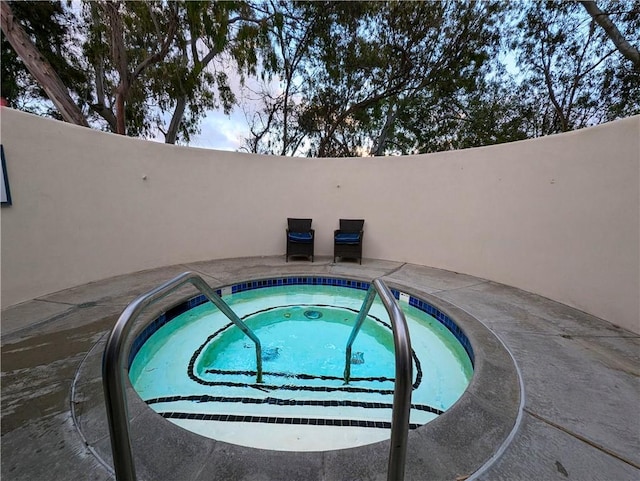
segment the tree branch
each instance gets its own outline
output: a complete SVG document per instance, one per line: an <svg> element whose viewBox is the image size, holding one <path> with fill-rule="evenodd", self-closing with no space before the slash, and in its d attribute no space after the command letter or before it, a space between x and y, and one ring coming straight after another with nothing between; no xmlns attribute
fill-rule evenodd
<svg viewBox="0 0 640 481"><path fill-rule="evenodd" d="M117 120L115 115L111 109L105 106L105 104L101 102L97 103L91 104L89 106L91 110L92 110L106 121L111 129L112 132L117 132Z"/></svg>
<svg viewBox="0 0 640 481"><path fill-rule="evenodd" d="M553 83L551 77L550 70L550 66L551 60L549 57L548 62L545 62L545 54L544 41L541 45L541 59L543 67L543 72L545 84L547 87L549 97L557 114L560 119L562 131L564 132L568 130L568 122L565 116L562 108L558 102L553 87Z"/></svg>
<svg viewBox="0 0 640 481"><path fill-rule="evenodd" d="M640 52L624 38L622 34L606 13L602 12L593 0L581 0L579 1L592 18L596 22L602 27L608 36L622 55L633 63L635 69L640 71Z"/></svg>
<svg viewBox="0 0 640 481"><path fill-rule="evenodd" d="M153 54L147 57L136 67L131 76L132 80L135 80L142 72L145 68L154 63L161 61L168 53L176 33L178 24L178 17L176 12L172 9L168 30L165 38L159 50Z"/></svg>

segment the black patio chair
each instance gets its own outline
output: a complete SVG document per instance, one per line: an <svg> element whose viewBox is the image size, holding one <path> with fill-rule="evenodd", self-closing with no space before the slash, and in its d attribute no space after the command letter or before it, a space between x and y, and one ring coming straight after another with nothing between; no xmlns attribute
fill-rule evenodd
<svg viewBox="0 0 640 481"><path fill-rule="evenodd" d="M344 258L353 258L358 259L360 264L362 260L363 227L364 223L364 219L339 219L340 228L334 231L334 263L337 257Z"/></svg>
<svg viewBox="0 0 640 481"><path fill-rule="evenodd" d="M312 219L288 218L287 220L288 226L286 230L287 243L286 248L286 262L288 262L289 256L303 256L310 257L312 263L314 259L314 247L315 231L311 227Z"/></svg>

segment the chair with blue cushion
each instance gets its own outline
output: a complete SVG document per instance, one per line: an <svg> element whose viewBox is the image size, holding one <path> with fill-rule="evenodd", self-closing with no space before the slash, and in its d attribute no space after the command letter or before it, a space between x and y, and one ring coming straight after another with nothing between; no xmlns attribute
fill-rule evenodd
<svg viewBox="0 0 640 481"><path fill-rule="evenodd" d="M286 230L287 241L286 252L286 262L288 262L289 256L304 256L309 257L313 263L314 255L314 238L315 231L311 227L312 219L292 218L287 219L288 226Z"/></svg>
<svg viewBox="0 0 640 481"><path fill-rule="evenodd" d="M340 228L334 231L334 263L337 257L344 258L353 258L358 259L361 265L362 257L363 227L364 223L364 219L339 219Z"/></svg>

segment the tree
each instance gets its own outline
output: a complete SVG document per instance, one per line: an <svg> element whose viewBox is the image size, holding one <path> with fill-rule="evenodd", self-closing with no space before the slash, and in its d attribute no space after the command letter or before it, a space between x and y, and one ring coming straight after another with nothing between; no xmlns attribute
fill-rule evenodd
<svg viewBox="0 0 640 481"><path fill-rule="evenodd" d="M216 59L223 58L225 63L238 71L238 75L255 74L256 55L254 51L264 41L267 19L261 17L249 2L216 2L200 1L178 2L130 2L100 0L82 3L82 16L75 16L76 8L59 2L3 2L3 20L15 17L4 14L12 6L21 21L9 24L12 34L19 26L26 31L27 39L22 38L17 46L20 57L3 35L2 48L2 71L3 93L24 107L31 100L36 106L45 105L49 98L41 86L51 84L58 73L57 90L48 94L59 96L68 89L66 101L77 105L73 123L90 124L110 131L135 136L153 136L156 130L163 131L166 142L175 143L180 137L188 141L206 111L221 106L228 112L236 100L229 85L227 71L214 65ZM34 79L20 56L26 57L28 63L52 64L45 75ZM77 37L84 39L83 46L71 40L71 32L81 32ZM31 53L19 49L23 45L31 45ZM57 109L70 109L56 100ZM48 115L58 116L57 110L49 109Z"/></svg>
<svg viewBox="0 0 640 481"><path fill-rule="evenodd" d="M240 77L253 71L256 61L254 50L260 48L267 22L248 2L216 2L200 1L178 2L88 2L87 19L92 25L90 38L85 48L87 58L95 75L96 102L90 107L106 121L112 131L117 131L115 112L122 112L117 103L126 97L127 131L132 135L152 135L156 129L164 134L166 143L174 143L180 138L188 141L206 111L222 106L225 112L229 112L236 100L228 81L227 70L216 68L215 61L222 57L226 68L235 68Z"/></svg>
<svg viewBox="0 0 640 481"><path fill-rule="evenodd" d="M130 136L156 137L160 131L168 143L188 142L209 110L221 108L227 113L239 102L232 87L235 79L262 104L252 115L248 151L283 155L334 156L405 154L483 145L560 132L636 114L640 111L640 70L637 65L639 18L637 0L510 3L495 0L420 2L247 0L230 2L84 0L81 15L75 2L2 2L2 91L14 105ZM516 74L502 68L503 58L516 54ZM261 82L257 89L244 84Z"/></svg>
<svg viewBox="0 0 640 481"><path fill-rule="evenodd" d="M107 121L113 132L124 135L127 131L127 104L136 94L137 84L143 83L143 73L152 66L163 62L173 43L178 27L177 6L173 1L165 4L158 2L134 2L124 3L120 1L92 1L89 6L91 12L92 32L87 48L89 60L94 68L97 103L92 104L91 108ZM104 102L107 94L115 95L115 101L111 108ZM136 28L126 28L131 25ZM108 51L104 46L109 45Z"/></svg>
<svg viewBox="0 0 640 481"><path fill-rule="evenodd" d="M322 2L304 3L283 12L285 20L275 38L278 66L282 67L283 87L279 96L262 96L266 106L262 113L266 122L253 130L253 138L249 140L250 150L283 154L289 148L303 148L301 153L312 156L345 156L397 152L398 138L403 137L403 149L411 150L421 143L412 134L425 119L405 114L417 103L428 109L473 87L498 44L499 37L494 26L498 18L498 4L474 2L462 4L453 1L435 3L413 2ZM276 139L275 149L263 140ZM294 140L283 145L279 139ZM296 119L294 124L284 119Z"/></svg>
<svg viewBox="0 0 640 481"><path fill-rule="evenodd" d="M387 20L382 25L390 24L395 49L410 57L411 61L406 87L399 93L390 97L385 101L384 114L379 125L371 153L378 156L387 153L412 153L432 151L435 145L439 145L438 150L455 147L451 139L480 124L474 116L484 113L470 106L481 101L488 104L488 98L477 95L490 83L486 79L492 70L499 68L495 61L500 41L500 30L497 26L504 8L498 4L489 2L460 4L455 2L440 2L438 9L415 4L412 8L390 9ZM489 143L496 140L490 133L480 130L473 134L481 137L486 134L481 143ZM439 130L430 132L429 125L438 117L445 118L446 122L438 122Z"/></svg>
<svg viewBox="0 0 640 481"><path fill-rule="evenodd" d="M518 86L506 76L502 75L493 79L480 78L476 80L475 88L457 92L456 97L450 97L441 102L422 102L417 98L403 109L396 123L403 127L390 141L388 148L398 153L405 154L451 150L522 140L529 137L531 114L523 106L521 100L522 95Z"/></svg>
<svg viewBox="0 0 640 481"><path fill-rule="evenodd" d="M256 51L262 50L267 42L266 33L270 20L268 15L246 2L186 2L181 10L183 28L178 31L178 46L173 59L153 78L160 80L161 86L154 90L161 111L173 111L168 128L159 127L168 143L175 143L179 130L186 141L195 130L199 120L207 111L221 106L228 115L237 99L229 84L227 70L215 67L215 60L221 57L228 70L233 65L242 81L245 75L254 74L257 62ZM161 95L168 81L172 83L167 90L170 95ZM217 88L217 99L212 93Z"/></svg>
<svg viewBox="0 0 640 481"><path fill-rule="evenodd" d="M608 36L622 55L633 63L636 70L640 70L640 53L637 48L629 42L611 19L609 15L601 10L597 5L594 0L581 0L580 2L585 9L597 24L602 27ZM632 12L636 15L640 15L640 10L636 4Z"/></svg>
<svg viewBox="0 0 640 481"><path fill-rule="evenodd" d="M65 83L76 86L84 81L84 77L80 69L68 62L69 52L67 48L68 32L64 22L68 20L63 11L60 2L8 2L4 1L0 4L3 36L2 43L2 94L14 104L28 91L38 90L33 95L42 98L46 96L54 103L64 120L78 125L89 126L83 114L72 98ZM32 21L21 25L12 8L19 14L26 11L30 12ZM40 89L34 89L25 69L38 81ZM62 71L63 80L57 71ZM12 48L8 49L7 42Z"/></svg>
<svg viewBox="0 0 640 481"><path fill-rule="evenodd" d="M251 137L246 140L246 147L251 153L273 153L279 155L297 155L306 134L300 129L300 101L303 97L308 77L306 73L311 47L317 34L321 19L315 16L304 4L284 1L273 2L269 1L262 4L261 8L273 19L268 28L268 44L262 47L261 65L262 73L259 92L254 92L262 102L262 108L254 113L250 126Z"/></svg>
<svg viewBox="0 0 640 481"><path fill-rule="evenodd" d="M520 53L519 62L525 77L525 89L529 91L529 98L537 102L540 121L540 134L544 135L576 129L596 124L638 112L638 72L631 71L624 65L616 48L610 45L604 32L583 10L578 3L561 3L548 1L529 4L518 26L521 34L513 43ZM541 98L546 96L546 105L539 103ZM623 8L623 2L615 2L616 7Z"/></svg>

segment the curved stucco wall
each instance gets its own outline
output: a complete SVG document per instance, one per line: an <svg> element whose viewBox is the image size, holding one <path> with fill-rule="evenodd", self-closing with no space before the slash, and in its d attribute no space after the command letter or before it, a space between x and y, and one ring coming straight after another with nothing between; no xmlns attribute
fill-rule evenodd
<svg viewBox="0 0 640 481"><path fill-rule="evenodd" d="M340 217L365 217L364 257L412 262L465 273L515 286L563 302L640 333L640 116L571 133L490 147L425 155L379 158L321 159L272 157L171 146L108 134L3 108L1 126L13 204L1 211L2 307L82 283L159 266L215 258L283 254L286 217L312 217L317 236L316 254L332 254L332 234Z"/></svg>

